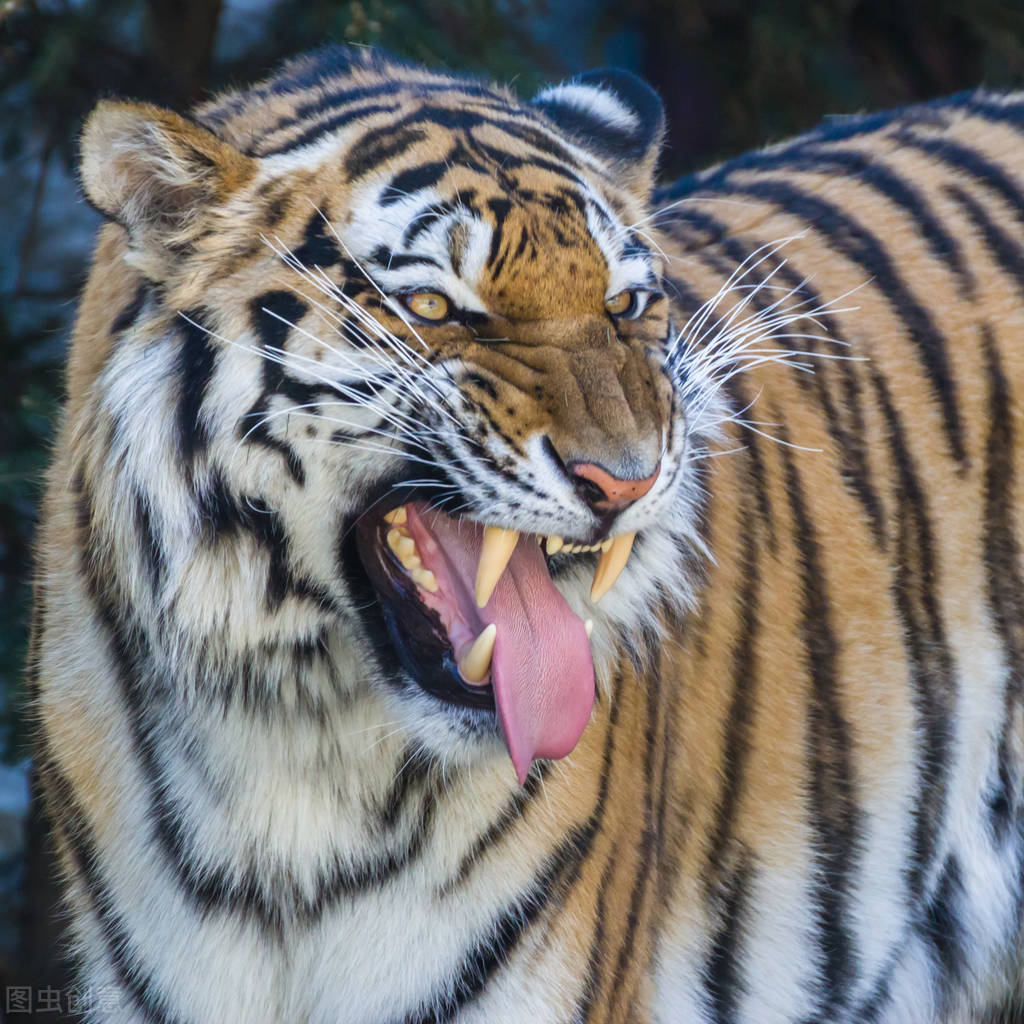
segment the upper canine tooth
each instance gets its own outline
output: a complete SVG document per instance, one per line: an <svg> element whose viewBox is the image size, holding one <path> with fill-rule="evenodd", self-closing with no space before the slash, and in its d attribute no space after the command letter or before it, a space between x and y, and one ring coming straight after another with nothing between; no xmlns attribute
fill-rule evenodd
<svg viewBox="0 0 1024 1024"><path fill-rule="evenodd" d="M470 683L479 683L483 681L490 668L497 632L497 625L492 623L487 626L479 635L473 643L470 649L463 657L459 663L459 670L464 679Z"/></svg>
<svg viewBox="0 0 1024 1024"><path fill-rule="evenodd" d="M510 559L519 537L519 531L510 530L497 526L487 526L484 530L483 540L475 583L475 597L477 606L482 609L488 602Z"/></svg>
<svg viewBox="0 0 1024 1024"><path fill-rule="evenodd" d="M601 555L592 584L591 601L597 603L613 586L627 563L636 534L636 532L615 536L609 549Z"/></svg>
<svg viewBox="0 0 1024 1024"><path fill-rule="evenodd" d="M546 544L546 553L549 555L553 555L563 548L564 544L563 538L553 535L549 535Z"/></svg>

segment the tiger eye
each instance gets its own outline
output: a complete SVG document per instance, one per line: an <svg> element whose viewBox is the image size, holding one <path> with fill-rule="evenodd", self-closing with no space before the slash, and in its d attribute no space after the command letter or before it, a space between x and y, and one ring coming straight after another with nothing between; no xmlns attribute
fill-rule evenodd
<svg viewBox="0 0 1024 1024"><path fill-rule="evenodd" d="M423 319L430 321L441 321L448 318L450 306L447 298L443 294L432 292L418 292L404 296L404 303L411 312Z"/></svg>
<svg viewBox="0 0 1024 1024"><path fill-rule="evenodd" d="M607 312L613 316L619 316L629 313L634 306L635 302L635 296L634 292L628 290L619 293L606 301L605 306Z"/></svg>

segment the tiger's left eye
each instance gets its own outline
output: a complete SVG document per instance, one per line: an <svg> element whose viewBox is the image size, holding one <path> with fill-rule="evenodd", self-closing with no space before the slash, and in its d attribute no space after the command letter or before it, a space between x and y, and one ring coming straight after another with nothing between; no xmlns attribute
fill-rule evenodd
<svg viewBox="0 0 1024 1024"><path fill-rule="evenodd" d="M450 302L444 295L434 292L414 292L401 297L403 303L413 314L427 321L438 322L445 320L449 317L450 309Z"/></svg>
<svg viewBox="0 0 1024 1024"><path fill-rule="evenodd" d="M608 313L614 317L627 317L637 311L639 304L639 294L633 290L627 290L617 294L606 300L605 307Z"/></svg>

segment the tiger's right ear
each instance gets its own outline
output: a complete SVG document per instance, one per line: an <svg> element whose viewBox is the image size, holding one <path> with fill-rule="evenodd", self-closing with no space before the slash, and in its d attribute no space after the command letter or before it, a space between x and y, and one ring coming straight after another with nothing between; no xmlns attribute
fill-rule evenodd
<svg viewBox="0 0 1024 1024"><path fill-rule="evenodd" d="M88 118L81 137L81 180L88 199L102 213L122 225L129 234L130 244L137 249L179 250L188 246L206 212L229 198L255 171L255 162L202 127L170 111L142 103L102 101Z"/></svg>

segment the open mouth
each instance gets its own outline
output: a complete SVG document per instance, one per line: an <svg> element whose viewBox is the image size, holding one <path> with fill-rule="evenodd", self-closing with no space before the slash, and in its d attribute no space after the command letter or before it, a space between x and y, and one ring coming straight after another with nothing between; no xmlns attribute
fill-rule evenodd
<svg viewBox="0 0 1024 1024"><path fill-rule="evenodd" d="M591 598L598 601L613 585L628 559L634 534L621 535L596 544L577 544L558 537L540 537L450 516L421 502L409 502L386 511L365 513L356 526L357 551L376 596L391 644L405 670L427 692L447 703L494 712L521 784L535 758L562 758L575 747L590 717L594 699L594 671L589 639L591 624L574 613L550 577L551 560L581 557L597 561Z"/></svg>

